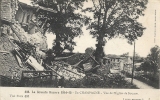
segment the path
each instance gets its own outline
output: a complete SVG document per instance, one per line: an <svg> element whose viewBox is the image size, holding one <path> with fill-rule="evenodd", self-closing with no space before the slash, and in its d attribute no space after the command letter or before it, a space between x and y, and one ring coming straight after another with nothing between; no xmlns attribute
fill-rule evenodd
<svg viewBox="0 0 160 100"><path fill-rule="evenodd" d="M155 88L144 83L136 79L133 79L133 84L137 86L138 88L143 89L155 89ZM131 78L127 78L126 76L125 80L131 82Z"/></svg>
<svg viewBox="0 0 160 100"><path fill-rule="evenodd" d="M133 79L133 84L137 86L138 88L143 89L156 89L154 87L150 86L147 84L136 79ZM121 73L119 70L111 69L110 68L111 73L118 73L125 77L125 80L129 82L131 82L131 78L129 78L122 74Z"/></svg>

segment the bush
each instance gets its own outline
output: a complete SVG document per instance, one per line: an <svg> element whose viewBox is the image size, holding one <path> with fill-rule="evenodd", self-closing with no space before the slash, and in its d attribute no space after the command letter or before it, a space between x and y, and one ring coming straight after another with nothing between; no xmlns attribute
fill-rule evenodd
<svg viewBox="0 0 160 100"><path fill-rule="evenodd" d="M7 86L8 87L9 86L14 87L18 86L18 83L20 83L16 80L14 80L5 76L0 75L0 86Z"/></svg>
<svg viewBox="0 0 160 100"><path fill-rule="evenodd" d="M154 87L155 88L159 89L159 80L150 75L140 75L142 76L138 76L134 78L145 83L149 85Z"/></svg>
<svg viewBox="0 0 160 100"><path fill-rule="evenodd" d="M103 76L92 74L93 75L89 75L80 80L74 80L76 81L68 80L70 81L65 81L65 87L68 88L122 88L126 89L127 88L132 89L136 89L138 88L134 85L133 85L129 82L125 81L125 78L122 76L118 74L114 75L110 74L109 76Z"/></svg>
<svg viewBox="0 0 160 100"><path fill-rule="evenodd" d="M112 75L109 79L107 83L110 88L126 88L137 89L137 87L136 86L131 84L131 83L126 81L125 79L126 78L120 75L116 74L117 75Z"/></svg>

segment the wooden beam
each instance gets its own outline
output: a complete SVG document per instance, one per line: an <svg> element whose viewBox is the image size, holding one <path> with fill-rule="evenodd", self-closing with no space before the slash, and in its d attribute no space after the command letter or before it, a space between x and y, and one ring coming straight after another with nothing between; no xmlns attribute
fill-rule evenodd
<svg viewBox="0 0 160 100"><path fill-rule="evenodd" d="M10 53L7 51L0 51L0 53Z"/></svg>

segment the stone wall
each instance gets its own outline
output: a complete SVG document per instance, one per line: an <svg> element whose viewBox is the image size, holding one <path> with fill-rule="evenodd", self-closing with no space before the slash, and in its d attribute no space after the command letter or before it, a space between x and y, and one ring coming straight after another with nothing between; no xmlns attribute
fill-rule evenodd
<svg viewBox="0 0 160 100"><path fill-rule="evenodd" d="M1 12L0 10L1 15L0 13L1 20L9 21L10 22L14 22L15 20L15 15L17 8L18 10L18 5L17 0L1 0L0 5Z"/></svg>

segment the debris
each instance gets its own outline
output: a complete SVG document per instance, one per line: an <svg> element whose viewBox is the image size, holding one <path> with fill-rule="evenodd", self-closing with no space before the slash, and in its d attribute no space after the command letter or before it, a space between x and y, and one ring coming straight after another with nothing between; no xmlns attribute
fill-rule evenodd
<svg viewBox="0 0 160 100"><path fill-rule="evenodd" d="M24 65L21 66L23 67L20 67L16 59L14 54L16 53L13 52L15 48L18 48L12 44L8 38L7 35L3 35L5 36L1 36L0 39L0 49L1 51L5 51L7 53L0 53L0 75L4 76L8 78L13 78L14 76L14 79L20 80L21 78L21 74L22 70L30 70ZM16 74L13 73L17 72L16 73Z"/></svg>
<svg viewBox="0 0 160 100"><path fill-rule="evenodd" d="M6 54L10 52L6 51L0 51L0 53L5 53Z"/></svg>
<svg viewBox="0 0 160 100"><path fill-rule="evenodd" d="M65 80L70 80L72 78L78 79L82 79L85 75L85 74L78 72L77 69L66 63L62 61L55 61L57 62L53 62L53 64L50 68L55 71L57 71L55 72L59 74L59 76L63 76Z"/></svg>
<svg viewBox="0 0 160 100"><path fill-rule="evenodd" d="M85 63L84 65L83 63L84 71L89 71L92 67L91 63Z"/></svg>
<svg viewBox="0 0 160 100"><path fill-rule="evenodd" d="M27 63L31 66L37 71L43 71L44 69L44 67L43 67L38 63L36 59L31 56L29 56L25 63Z"/></svg>
<svg viewBox="0 0 160 100"><path fill-rule="evenodd" d="M15 56L20 67L22 67L22 62L19 56L15 55Z"/></svg>

